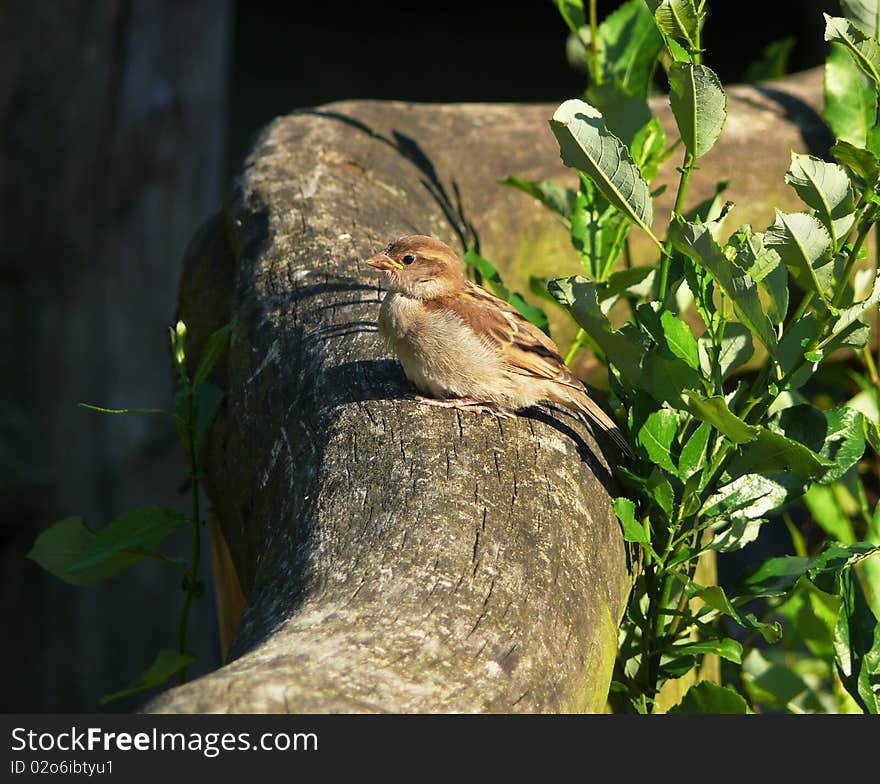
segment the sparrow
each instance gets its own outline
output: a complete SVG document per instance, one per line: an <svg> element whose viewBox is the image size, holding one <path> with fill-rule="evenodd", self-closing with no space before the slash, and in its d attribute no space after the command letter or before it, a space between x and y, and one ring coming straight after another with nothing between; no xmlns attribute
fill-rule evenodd
<svg viewBox="0 0 880 784"><path fill-rule="evenodd" d="M382 251L366 259L364 263L384 273L388 291L382 303L378 319L379 330L399 360L406 375L421 394L415 397L423 405L470 411L489 411L503 416L542 403L556 403L586 417L608 435L628 457L633 453L620 428L589 396L583 384L567 368L555 343L509 304L466 278L463 263L452 248L437 239L422 235L407 235L391 243Z"/></svg>

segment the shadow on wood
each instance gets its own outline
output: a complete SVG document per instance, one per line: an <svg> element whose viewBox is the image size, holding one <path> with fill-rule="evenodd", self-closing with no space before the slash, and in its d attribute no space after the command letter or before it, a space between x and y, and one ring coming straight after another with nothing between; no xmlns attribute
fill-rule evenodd
<svg viewBox="0 0 880 784"><path fill-rule="evenodd" d="M190 245L179 304L196 349L222 322L235 320L230 349L217 381L228 391L223 411L209 438L207 487L248 603L226 667L160 696L145 708L154 712L538 712L603 711L632 573L611 503L608 463L589 431L560 414L542 413L507 420L418 407L398 364L387 354L374 325L382 295L377 274L359 262L401 234L427 232L460 248L478 230L484 251L522 291L524 275L577 272L564 231L529 199L494 183L507 173L570 182L547 124L553 106L419 105L367 101L340 103L279 118L260 137L226 209L203 228ZM755 88L732 89L730 139L707 156L692 199L714 190L714 171L733 171L767 202L784 207L794 199L781 194L789 150L822 145L823 126L812 123L821 83L809 73L775 87L791 105ZM754 137L770 122L775 136L757 151ZM792 104L803 112L791 121Z"/></svg>

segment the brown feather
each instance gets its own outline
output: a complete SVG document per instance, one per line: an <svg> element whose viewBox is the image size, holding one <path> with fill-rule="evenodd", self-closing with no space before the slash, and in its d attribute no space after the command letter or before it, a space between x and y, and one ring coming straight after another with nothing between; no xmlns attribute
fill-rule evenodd
<svg viewBox="0 0 880 784"><path fill-rule="evenodd" d="M503 410L514 410L541 402L554 402L583 415L607 433L628 456L633 454L617 424L589 396L582 382L567 368L555 343L507 302L465 279L462 262L450 247L428 236L410 235L391 243L384 252L366 261L386 273L390 290L380 313L380 327L393 346L407 374L417 388L437 398L476 398Z"/></svg>

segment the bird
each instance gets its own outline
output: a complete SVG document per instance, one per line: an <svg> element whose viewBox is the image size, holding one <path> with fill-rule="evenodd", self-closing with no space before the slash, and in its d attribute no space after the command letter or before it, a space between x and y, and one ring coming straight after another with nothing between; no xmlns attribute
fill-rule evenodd
<svg viewBox="0 0 880 784"><path fill-rule="evenodd" d="M405 235L363 261L384 274L387 290L378 315L378 328L418 392L415 399L422 405L476 412L487 411L503 416L544 403L555 403L587 418L606 433L628 458L634 454L619 426L589 395L584 385L566 366L554 341L505 301L467 279L461 259L450 246L428 235Z"/></svg>

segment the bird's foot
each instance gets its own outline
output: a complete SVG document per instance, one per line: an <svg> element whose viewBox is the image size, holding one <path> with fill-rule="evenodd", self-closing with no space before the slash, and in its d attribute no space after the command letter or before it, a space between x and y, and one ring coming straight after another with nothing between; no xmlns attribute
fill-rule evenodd
<svg viewBox="0 0 880 784"><path fill-rule="evenodd" d="M429 398L416 394L415 399L418 404L438 408L446 408L477 413L489 413L502 418L509 418L514 415L500 409L493 403L489 401L466 397L458 398L449 398L441 399Z"/></svg>

